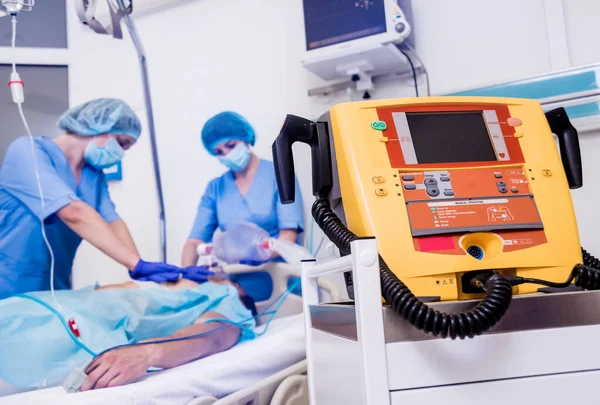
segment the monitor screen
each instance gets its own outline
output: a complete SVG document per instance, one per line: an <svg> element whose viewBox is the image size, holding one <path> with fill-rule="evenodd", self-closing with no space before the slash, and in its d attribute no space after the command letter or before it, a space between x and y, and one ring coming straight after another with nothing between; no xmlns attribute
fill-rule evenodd
<svg viewBox="0 0 600 405"><path fill-rule="evenodd" d="M303 0L307 51L352 40L387 32L384 0Z"/></svg>
<svg viewBox="0 0 600 405"><path fill-rule="evenodd" d="M407 113L406 116L418 164L437 163L476 162L496 161L497 157L484 119L482 111L467 111L463 112L433 113Z"/></svg>

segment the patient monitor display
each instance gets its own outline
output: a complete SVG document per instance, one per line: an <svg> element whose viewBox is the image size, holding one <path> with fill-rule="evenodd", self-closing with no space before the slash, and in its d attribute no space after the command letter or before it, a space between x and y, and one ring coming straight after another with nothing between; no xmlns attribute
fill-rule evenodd
<svg viewBox="0 0 600 405"><path fill-rule="evenodd" d="M412 29L405 13L398 5L397 0L303 0L306 44L306 52L302 59L303 66L313 73L325 80L349 79L357 76L361 79L356 82L358 90L369 90L373 86L371 78L379 74L406 72L410 69L405 57L397 46L410 36ZM402 0L403 4L408 3L405 8L410 9L410 0Z"/></svg>
<svg viewBox="0 0 600 405"><path fill-rule="evenodd" d="M455 113L451 112L433 113L406 113L406 119L410 133L398 135L410 137L414 146L416 163L422 164L429 163L472 162L496 161L497 159L482 111Z"/></svg>
<svg viewBox="0 0 600 405"><path fill-rule="evenodd" d="M304 0L304 12L307 50L311 50L386 32L386 18L384 0L335 0L331 1L315 0Z"/></svg>

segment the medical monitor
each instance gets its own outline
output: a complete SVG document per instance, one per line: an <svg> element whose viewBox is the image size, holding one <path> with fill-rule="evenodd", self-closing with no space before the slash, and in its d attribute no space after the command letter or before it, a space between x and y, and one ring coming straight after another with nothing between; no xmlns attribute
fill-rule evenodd
<svg viewBox="0 0 600 405"><path fill-rule="evenodd" d="M304 14L306 41L306 47L307 51L358 39L387 32L386 16L384 0L335 0L331 1L315 0L304 0Z"/></svg>
<svg viewBox="0 0 600 405"><path fill-rule="evenodd" d="M333 80L350 77L357 72L366 73L372 75L395 72L405 64L404 58L396 46L408 38L411 32L411 27L408 17L410 13L410 0L402 0L402 7L399 6L396 0L303 0L306 49L302 62L305 68L326 80Z"/></svg>

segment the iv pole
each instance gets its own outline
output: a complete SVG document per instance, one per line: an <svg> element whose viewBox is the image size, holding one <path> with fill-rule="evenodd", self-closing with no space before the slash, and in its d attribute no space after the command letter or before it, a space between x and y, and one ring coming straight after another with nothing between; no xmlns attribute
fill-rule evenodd
<svg viewBox="0 0 600 405"><path fill-rule="evenodd" d="M127 27L138 56L140 64L140 68L142 79L145 105L151 144L153 163L159 208L159 223L161 254L161 261L166 262L166 220L162 184L158 154L152 102L146 56L142 43L130 14L126 14L123 19Z"/></svg>
<svg viewBox="0 0 600 405"><path fill-rule="evenodd" d="M160 260L166 262L167 251L166 248L166 220L161 175L157 147L155 127L146 56L141 40L136 29L135 24L131 16L133 0L130 0L129 8L123 4L123 0L117 0L118 6L113 6L115 2L108 1L111 15L111 25L105 27L95 19L96 0L78 0L76 3L77 12L83 24L87 25L96 32L102 34L108 34L118 39L122 39L122 34L119 21L123 20L128 30L137 53L140 65L144 95L144 99L150 137L154 171L159 209L160 254Z"/></svg>

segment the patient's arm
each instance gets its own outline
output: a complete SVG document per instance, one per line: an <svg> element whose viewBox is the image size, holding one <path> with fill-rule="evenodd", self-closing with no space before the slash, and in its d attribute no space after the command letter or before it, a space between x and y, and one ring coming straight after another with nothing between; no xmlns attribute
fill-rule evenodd
<svg viewBox="0 0 600 405"><path fill-rule="evenodd" d="M201 337L177 342L157 344L154 346L151 362L152 367L169 368L181 365L197 359L209 356L229 349L240 339L241 329L228 323L216 322L204 323L212 319L226 319L225 317L215 312L207 312L197 320L194 324L184 328L175 333L171 337L181 337L199 334L216 330ZM161 340L162 338L150 340L152 341Z"/></svg>
<svg viewBox="0 0 600 405"><path fill-rule="evenodd" d="M176 342L164 343L153 343L146 345L125 347L111 351L95 359L86 370L87 377L81 388L82 391L94 389L118 386L134 381L143 376L150 367L170 368L229 349L236 343L240 336L241 331L238 327L224 323L211 322L203 323L208 320L225 317L215 312L207 312L199 318L195 323L176 332L167 338L188 336L216 330L201 337ZM156 338L148 341L152 342L166 338Z"/></svg>
<svg viewBox="0 0 600 405"><path fill-rule="evenodd" d="M120 289L135 289L140 287L134 282L132 281L128 281L123 283L117 284L111 284L103 286L98 286L94 289L97 291L103 290Z"/></svg>
<svg viewBox="0 0 600 405"><path fill-rule="evenodd" d="M163 283L167 288L172 289L192 289L197 288L199 284L194 281L182 278L174 282L169 282ZM100 290L123 289L139 289L140 287L133 281L128 281L123 283L117 284L111 284L103 286L99 286L95 289L98 291Z"/></svg>
<svg viewBox="0 0 600 405"><path fill-rule="evenodd" d="M183 278L173 282L167 282L162 284L169 289L175 290L178 289L193 289L199 286L197 282ZM97 290L125 289L139 289L140 287L133 281L130 281L119 284L112 284L104 286L100 286L95 289ZM239 296L247 295L245 291L241 286L236 283L233 283L228 280L211 280L209 277L209 282L217 284L230 284L237 288Z"/></svg>

